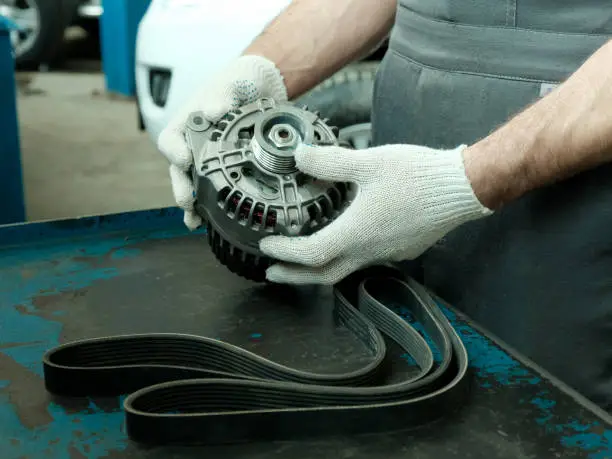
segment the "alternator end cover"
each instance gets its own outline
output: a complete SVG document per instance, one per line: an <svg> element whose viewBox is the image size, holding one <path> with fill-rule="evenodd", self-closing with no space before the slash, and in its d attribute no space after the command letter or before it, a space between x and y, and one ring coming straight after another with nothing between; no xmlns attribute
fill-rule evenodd
<svg viewBox="0 0 612 459"><path fill-rule="evenodd" d="M196 211L207 223L209 243L218 260L235 273L254 281L265 281L265 271L272 262L259 251L258 244L262 238L270 235L301 236L312 234L325 226L340 214L349 203L350 184L318 180L299 171L296 166L294 156L296 148L302 143L313 145L338 145L337 131L315 113L288 103L280 104L271 99L264 98L227 113L217 124L210 124L200 112L192 113L187 124L185 138L194 158L193 175L196 193Z"/></svg>

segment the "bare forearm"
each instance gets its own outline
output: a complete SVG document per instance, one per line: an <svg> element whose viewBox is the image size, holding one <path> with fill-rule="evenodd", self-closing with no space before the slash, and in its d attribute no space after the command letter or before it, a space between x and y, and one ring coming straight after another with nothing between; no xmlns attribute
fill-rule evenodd
<svg viewBox="0 0 612 459"><path fill-rule="evenodd" d="M294 0L243 53L264 56L276 64L284 78L290 98L298 96L315 86L344 66L360 57L381 42L390 31L395 16L396 0L308 0Z"/></svg>
<svg viewBox="0 0 612 459"><path fill-rule="evenodd" d="M482 203L489 208L498 208L532 190L569 177L612 160L612 42L608 42L593 55L566 81L555 90L487 137L466 149L464 155L466 170L476 194Z"/></svg>

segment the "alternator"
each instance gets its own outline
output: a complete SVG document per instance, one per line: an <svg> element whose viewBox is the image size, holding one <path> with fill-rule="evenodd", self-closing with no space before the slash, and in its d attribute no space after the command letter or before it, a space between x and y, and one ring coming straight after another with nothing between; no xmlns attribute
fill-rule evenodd
<svg viewBox="0 0 612 459"><path fill-rule="evenodd" d="M350 184L325 182L306 175L296 168L294 153L300 143L315 145L337 145L336 128L331 127L318 114L288 103L279 104L264 98L228 113L218 123L211 125L200 112L191 113L185 136L194 158L193 176L196 192L196 211L207 223L209 244L218 260L234 273L254 281L265 281L265 270L274 262L259 251L259 240L269 235L304 236L319 230L340 214L349 201Z"/></svg>

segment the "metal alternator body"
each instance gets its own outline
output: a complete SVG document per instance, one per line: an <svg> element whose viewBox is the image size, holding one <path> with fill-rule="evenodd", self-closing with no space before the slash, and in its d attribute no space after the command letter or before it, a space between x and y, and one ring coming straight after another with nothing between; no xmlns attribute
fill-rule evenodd
<svg viewBox="0 0 612 459"><path fill-rule="evenodd" d="M200 112L191 113L185 135L194 160L193 175L196 193L196 211L206 221L210 246L219 261L233 272L253 281L265 281L265 269L273 262L259 251L259 240L270 235L303 236L318 231L340 214L349 201L349 184L318 180L298 171L293 154L300 143L315 145L338 145L337 131L316 113L289 103L277 103L271 99L263 98L227 113L218 123L210 124Z"/></svg>

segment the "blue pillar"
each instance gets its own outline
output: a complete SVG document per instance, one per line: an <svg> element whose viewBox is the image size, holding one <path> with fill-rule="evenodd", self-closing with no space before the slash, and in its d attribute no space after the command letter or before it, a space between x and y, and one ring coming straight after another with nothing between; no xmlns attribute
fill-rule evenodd
<svg viewBox="0 0 612 459"><path fill-rule="evenodd" d="M100 29L102 64L106 82L107 91L121 94L127 96L134 96L136 92L135 85L135 55L136 37L138 26L149 5L151 0L102 0L103 10Z"/></svg>
<svg viewBox="0 0 612 459"><path fill-rule="evenodd" d="M9 33L13 25L4 18L0 16L0 224L18 223L25 221L25 208L18 124L16 101L16 89L14 69L14 61Z"/></svg>

